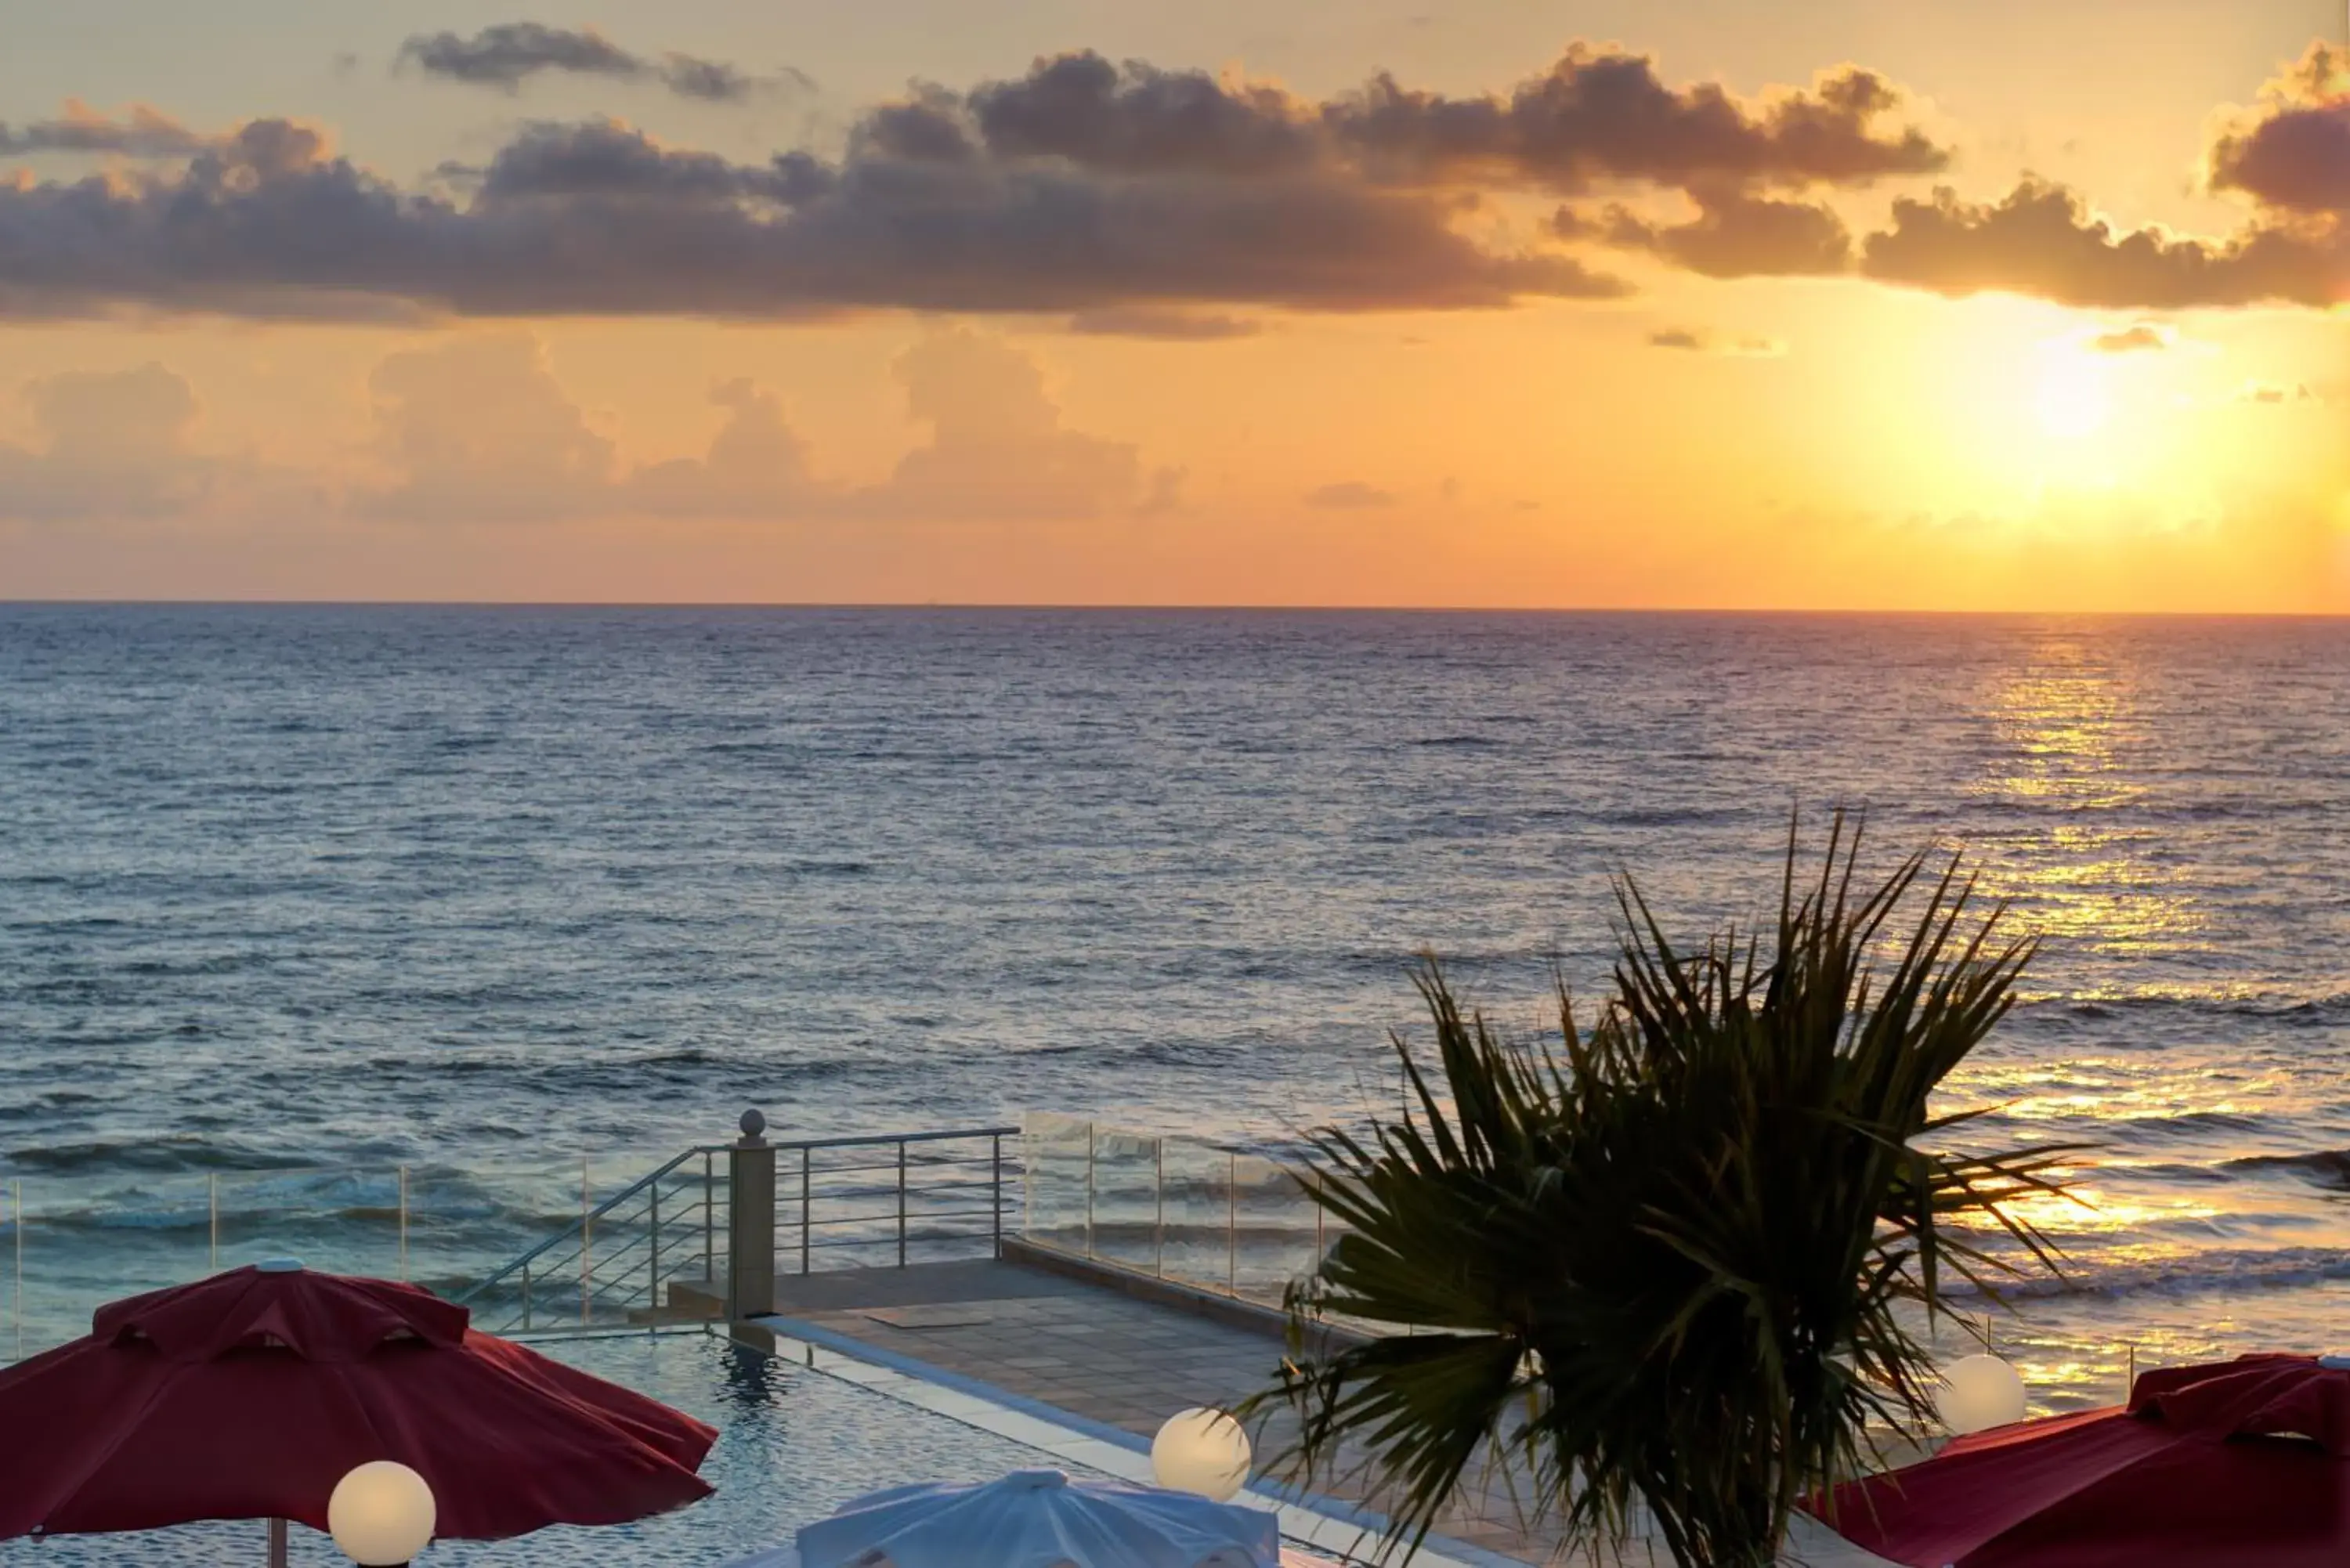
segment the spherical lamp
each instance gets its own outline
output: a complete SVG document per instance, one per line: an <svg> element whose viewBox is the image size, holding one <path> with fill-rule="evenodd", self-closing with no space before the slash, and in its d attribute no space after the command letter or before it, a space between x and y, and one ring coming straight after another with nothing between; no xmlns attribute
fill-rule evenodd
<svg viewBox="0 0 2350 1568"><path fill-rule="evenodd" d="M1239 1492L1248 1477L1252 1458L1250 1440L1238 1420L1223 1411L1195 1407L1180 1412L1162 1425L1152 1444L1151 1458L1155 1480L1161 1488L1197 1494L1219 1502L1228 1501Z"/></svg>
<svg viewBox="0 0 2350 1568"><path fill-rule="evenodd" d="M1961 1436L2022 1420L2026 1413L2026 1391L2021 1376L2011 1365L1991 1355L1979 1354L1961 1358L1943 1371L1944 1385L1936 1397L1937 1414L1952 1433Z"/></svg>
<svg viewBox="0 0 2350 1568"><path fill-rule="evenodd" d="M361 1568L395 1568L412 1560L432 1541L436 1522L436 1504L430 1487L417 1471L397 1461L379 1460L359 1465L338 1482L328 1503L328 1528L338 1548Z"/></svg>

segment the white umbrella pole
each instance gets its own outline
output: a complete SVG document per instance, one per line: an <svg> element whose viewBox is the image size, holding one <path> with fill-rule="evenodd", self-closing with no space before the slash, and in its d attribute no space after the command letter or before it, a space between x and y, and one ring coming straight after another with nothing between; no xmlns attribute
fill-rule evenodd
<svg viewBox="0 0 2350 1568"><path fill-rule="evenodd" d="M286 1520L274 1518L268 1521L268 1568L288 1568L288 1535Z"/></svg>

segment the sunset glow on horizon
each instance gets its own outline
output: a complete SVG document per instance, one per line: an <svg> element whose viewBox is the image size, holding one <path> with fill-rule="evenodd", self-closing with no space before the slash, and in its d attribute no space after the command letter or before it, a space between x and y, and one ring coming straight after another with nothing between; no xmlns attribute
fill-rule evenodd
<svg viewBox="0 0 2350 1568"><path fill-rule="evenodd" d="M2338 5L2282 0L1877 7L1831 0L1781 16L1728 5L1315 3L877 5L616 0L579 16L456 0L367 14L270 0L206 22L158 0L98 0L15 24L0 88L0 598L78 597L1442 606L2350 613L2350 53Z"/></svg>

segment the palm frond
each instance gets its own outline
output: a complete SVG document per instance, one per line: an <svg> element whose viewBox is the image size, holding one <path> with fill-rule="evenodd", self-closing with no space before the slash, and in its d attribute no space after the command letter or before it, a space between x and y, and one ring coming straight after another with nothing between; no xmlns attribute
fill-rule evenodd
<svg viewBox="0 0 2350 1568"><path fill-rule="evenodd" d="M1314 1275L1292 1289L1293 1361L1252 1408L1286 1404L1299 1417L1292 1458L1309 1469L1357 1464L1377 1482L1406 1544L1424 1539L1480 1463L1513 1465L1570 1542L1618 1544L1640 1509L1679 1563L1755 1565L1771 1561L1799 1500L1868 1461L1883 1431L1915 1431L1929 1420L1934 1375L1916 1324L1942 1309L1946 1276L1985 1293L2062 1259L2017 1204L2065 1190L2063 1174L2082 1150L2056 1143L1984 1152L1924 1147L1970 1127L1975 1113L1935 1113L1932 1096L2006 1016L2036 943L2005 936L2003 906L1976 913L1976 888L1959 857L1910 856L1873 886L1856 879L1861 834L1838 813L1814 876L1804 871L1794 823L1774 918L1680 948L1630 877L1617 881L1618 949L1607 995L1585 1029L1562 982L1555 1050L1508 1041L1457 1000L1432 957L1415 977L1435 1038L1435 1075L1397 1037L1409 1098L1396 1121L1316 1134L1305 1187L1343 1229ZM1309 1355L1307 1327L1332 1315L1399 1331Z"/></svg>

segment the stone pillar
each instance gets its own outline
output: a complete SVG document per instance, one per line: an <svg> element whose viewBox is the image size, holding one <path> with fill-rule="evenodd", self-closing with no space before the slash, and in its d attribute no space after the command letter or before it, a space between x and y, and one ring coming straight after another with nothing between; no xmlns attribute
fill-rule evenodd
<svg viewBox="0 0 2350 1568"><path fill-rule="evenodd" d="M775 1312L775 1149L764 1140L765 1119L760 1111L750 1108L741 1117L742 1138L729 1147L729 1265L726 1308L730 1322Z"/></svg>

